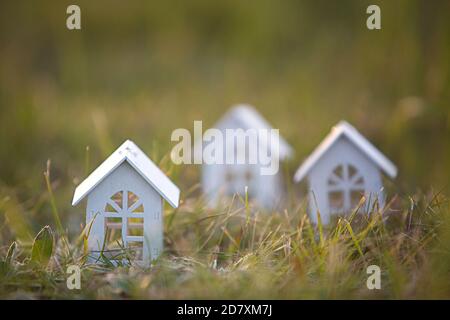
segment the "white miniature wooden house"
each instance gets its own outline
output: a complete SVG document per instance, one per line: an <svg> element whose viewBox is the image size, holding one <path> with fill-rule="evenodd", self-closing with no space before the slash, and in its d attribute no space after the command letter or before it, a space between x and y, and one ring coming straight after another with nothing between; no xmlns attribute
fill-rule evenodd
<svg viewBox="0 0 450 320"><path fill-rule="evenodd" d="M257 153L251 156L251 152L259 152L258 148L235 148L236 157L243 156L245 159L245 164L202 164L202 186L210 206L215 206L222 200L227 200L235 194L245 197L245 191L247 186L247 193L250 201L263 208L272 209L279 205L284 195L284 189L281 164L277 173L273 175L261 175L261 168L262 166L260 162L253 164L248 160L253 156L258 157ZM274 128L261 116L253 106L242 104L232 107L216 124L214 128L220 130L225 137L227 129L241 129L243 130L254 129L258 132L260 129L269 131ZM293 151L287 142L280 135L279 140L278 157L280 162L291 157ZM224 155L227 151L226 141L222 141L222 148ZM249 139L247 143L253 143L257 142ZM258 147L265 147L265 145L258 144ZM262 143L268 143L266 138ZM266 148L270 149L270 145Z"/></svg>
<svg viewBox="0 0 450 320"><path fill-rule="evenodd" d="M115 264L126 263L132 260L142 265L146 266L161 253L163 246L163 227L162 216L164 199L174 208L178 206L180 191L154 163L131 141L127 140L77 187L74 194L72 205L76 205L87 195L86 222L88 226L92 223L88 236L88 244L91 260L99 261L103 256Z"/></svg>
<svg viewBox="0 0 450 320"><path fill-rule="evenodd" d="M329 223L332 214L347 214L356 209L362 197L365 196L366 200L363 206L359 208L359 212L369 212L376 200L381 209L385 203L381 171L393 179L397 174L397 167L352 126L344 120L334 126L330 133L306 160L302 164L297 171L294 178L295 182L301 182L306 176L309 187L309 213L313 222L317 223L317 212L319 210L323 224Z"/></svg>

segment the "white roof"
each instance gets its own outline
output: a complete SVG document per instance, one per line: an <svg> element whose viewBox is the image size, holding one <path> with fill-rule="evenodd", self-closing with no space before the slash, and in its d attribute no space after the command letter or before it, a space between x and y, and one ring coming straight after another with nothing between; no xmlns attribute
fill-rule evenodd
<svg viewBox="0 0 450 320"><path fill-rule="evenodd" d="M174 208L178 207L180 191L176 185L172 183L168 177L153 163L137 145L130 140L127 140L114 152L77 187L74 194L72 205L76 205L112 172L121 164L126 161L165 199Z"/></svg>
<svg viewBox="0 0 450 320"><path fill-rule="evenodd" d="M331 131L328 135L305 161L301 165L298 169L294 177L295 182L300 182L308 173L316 163L339 138L343 136L347 137L357 147L382 170L385 174L391 178L395 178L397 174L397 167L387 158L372 144L351 125L347 121L342 121L333 127Z"/></svg>
<svg viewBox="0 0 450 320"><path fill-rule="evenodd" d="M246 104L239 104L232 107L221 119L215 126L217 128L226 127L228 121L236 121L242 129L246 130L249 129L264 129L268 130L273 129L271 125L263 118L253 106ZM280 159L285 159L291 157L293 153L293 149L291 147L280 135L279 140L279 151Z"/></svg>

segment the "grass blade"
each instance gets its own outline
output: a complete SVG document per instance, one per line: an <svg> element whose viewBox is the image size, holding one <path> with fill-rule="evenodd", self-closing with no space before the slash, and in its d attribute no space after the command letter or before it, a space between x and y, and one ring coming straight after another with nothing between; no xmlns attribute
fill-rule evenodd
<svg viewBox="0 0 450 320"><path fill-rule="evenodd" d="M45 226L37 235L34 240L32 247L31 256L31 262L46 267L51 257L53 249L53 234L51 229L49 226Z"/></svg>

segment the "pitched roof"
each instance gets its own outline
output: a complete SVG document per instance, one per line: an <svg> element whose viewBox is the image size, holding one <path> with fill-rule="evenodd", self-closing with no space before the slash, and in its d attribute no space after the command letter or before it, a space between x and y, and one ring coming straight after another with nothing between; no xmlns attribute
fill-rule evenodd
<svg viewBox="0 0 450 320"><path fill-rule="evenodd" d="M72 205L76 205L89 193L123 162L127 161L142 177L148 183L173 207L178 207L180 191L176 185L172 183L168 177L151 161L139 147L130 140L127 140L98 167L76 188L73 199Z"/></svg>
<svg viewBox="0 0 450 320"><path fill-rule="evenodd" d="M273 128L261 115L253 106L246 104L239 104L232 107L219 121L214 127L219 128L225 126L228 121L236 121L240 126L243 130L254 129L258 130L261 129L271 130ZM286 159L292 156L293 150L286 140L279 136L279 151L280 159Z"/></svg>
<svg viewBox="0 0 450 320"><path fill-rule="evenodd" d="M294 177L295 182L299 182L304 178L317 162L330 148L340 137L345 136L383 171L388 176L391 178L395 178L397 174L397 167L387 158L372 144L351 125L347 121L342 121L333 127L331 131L313 152L301 165L298 169Z"/></svg>

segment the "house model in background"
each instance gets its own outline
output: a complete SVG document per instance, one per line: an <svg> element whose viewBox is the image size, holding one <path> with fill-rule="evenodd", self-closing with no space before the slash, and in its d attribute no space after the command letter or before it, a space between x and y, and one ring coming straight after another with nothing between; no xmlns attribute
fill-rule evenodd
<svg viewBox="0 0 450 320"><path fill-rule="evenodd" d="M88 243L91 259L99 261L104 256L114 263L118 264L133 260L141 265L146 266L161 253L163 245L163 229L162 216L164 199L174 208L178 206L180 191L150 159L131 141L127 140L77 187L74 195L72 205L76 205L87 196L86 223L87 227L92 223L88 237Z"/></svg>
<svg viewBox="0 0 450 320"><path fill-rule="evenodd" d="M383 193L382 172L392 179L397 176L397 167L354 128L348 122L342 121L336 125L325 139L303 163L297 171L294 178L295 182L299 182L306 178L309 186L309 213L312 221L317 223L317 211L319 211L323 223L328 223L332 214L344 214L349 213L358 206L362 196L366 197L365 203L359 210L363 212L369 212L377 199L380 209L385 203L385 198Z"/></svg>
<svg viewBox="0 0 450 320"><path fill-rule="evenodd" d="M261 164L258 160L256 164L250 164L249 157L253 156L259 159L257 154L250 155L250 152L259 152L258 147L252 148L247 146L246 148L235 148L235 155L245 157L245 164L202 164L202 186L208 200L208 205L213 206L219 204L220 200L228 200L235 194L245 197L246 186L249 200L260 207L270 209L274 208L279 204L283 194L284 186L282 182L282 170L281 166L275 175L261 175ZM268 130L273 129L267 121L252 106L242 104L232 107L218 122L213 128L220 130L225 138L227 129L241 129L245 130L252 129L258 130L261 129ZM279 161L287 160L292 154L292 150L288 143L280 136L279 139ZM259 142L247 139L246 144L256 144L271 152L268 139ZM222 144L224 155L227 151L226 141L225 140Z"/></svg>

